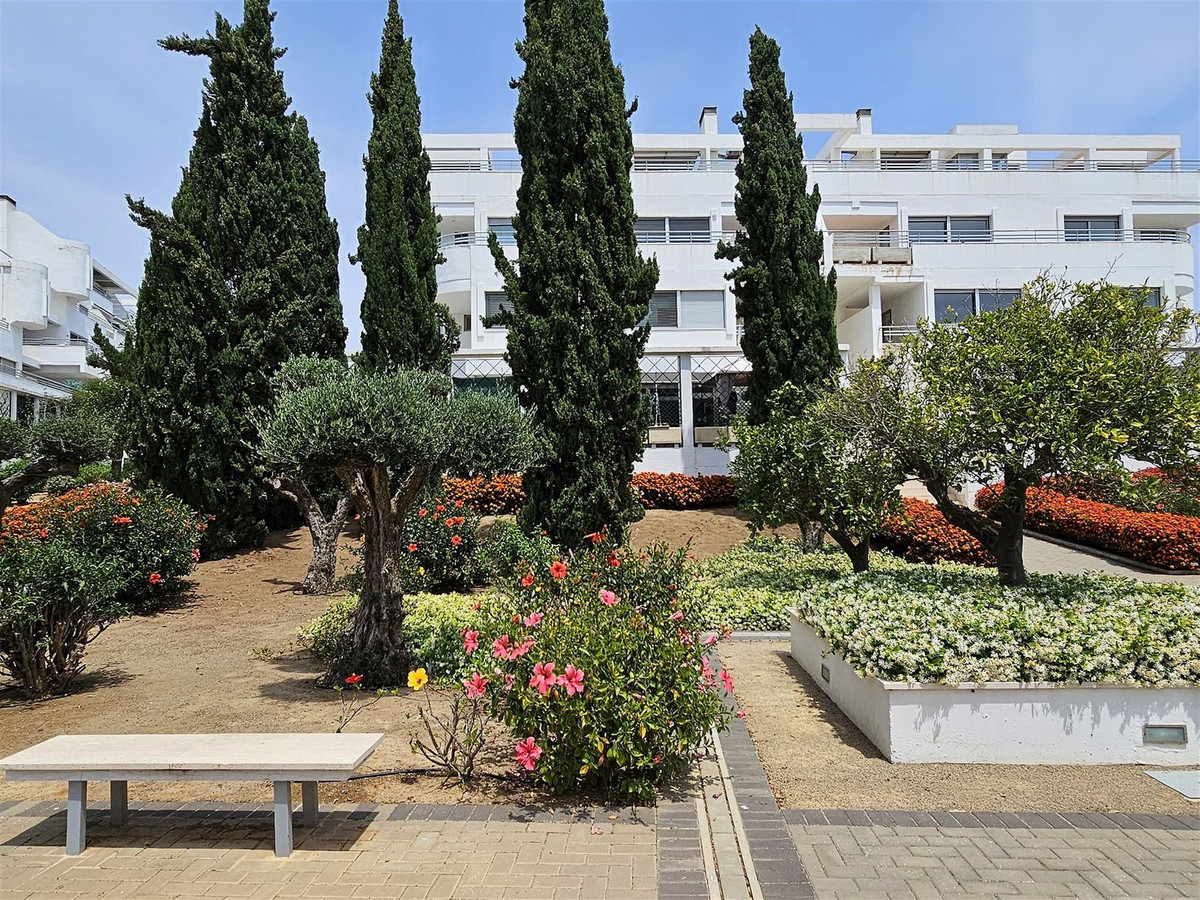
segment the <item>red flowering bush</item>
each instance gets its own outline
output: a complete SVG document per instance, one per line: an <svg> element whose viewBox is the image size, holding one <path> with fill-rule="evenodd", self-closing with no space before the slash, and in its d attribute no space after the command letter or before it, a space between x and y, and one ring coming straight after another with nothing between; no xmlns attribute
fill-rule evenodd
<svg viewBox="0 0 1200 900"><path fill-rule="evenodd" d="M632 478L632 487L639 502L647 509L692 509L736 505L733 479L726 475L709 475L693 476L676 473L636 473ZM505 514L518 512L525 498L520 475L502 475L489 478L443 478L442 492L449 500L461 500L483 514Z"/></svg>
<svg viewBox="0 0 1200 900"><path fill-rule="evenodd" d="M124 484L98 481L44 501L9 509L0 524L0 553L21 549L32 540L51 540L68 547L99 565L102 561L119 560L122 581L117 598L133 612L148 612L179 591L181 579L190 573L199 557L199 542L208 525L181 502L156 490L136 491Z"/></svg>
<svg viewBox="0 0 1200 900"><path fill-rule="evenodd" d="M1139 512L1111 504L1069 496L1047 488L1031 488L1027 495L1026 526L1031 529L1109 551L1162 568L1187 571L1200 571L1200 518L1161 512ZM977 505L986 512L996 503L998 486L994 485L979 491Z"/></svg>
<svg viewBox="0 0 1200 900"><path fill-rule="evenodd" d="M631 481L636 497L646 509L671 509L678 510L735 505L734 479L727 475L708 475L692 476L676 473L655 473L635 473Z"/></svg>
<svg viewBox="0 0 1200 900"><path fill-rule="evenodd" d="M493 710L519 738L513 754L518 769L558 791L597 786L628 800L651 798L656 783L686 771L694 751L714 726L725 727L729 716L721 692L733 689L728 674L711 669L707 652L714 640L702 640L696 600L678 590L688 577L684 552L660 547L635 557L596 536L595 546L587 552L546 564L533 564L514 581L511 595L485 607L481 627L462 634L474 670L465 683L469 692L489 696Z"/></svg>
<svg viewBox="0 0 1200 900"><path fill-rule="evenodd" d="M903 498L903 514L885 520L879 540L895 553L912 562L936 563L942 561L951 561L983 566L995 566L995 560L979 541L965 531L949 523L935 505L915 498Z"/></svg>
<svg viewBox="0 0 1200 900"><path fill-rule="evenodd" d="M402 582L407 592L442 592L465 589L471 584L479 521L479 517L464 501L436 498L410 511L403 528L399 551L399 560Z"/></svg>
<svg viewBox="0 0 1200 900"><path fill-rule="evenodd" d="M509 514L518 512L525 499L521 475L498 475L492 477L456 478L446 477L442 479L442 492L447 501L453 502L460 501L481 514Z"/></svg>
<svg viewBox="0 0 1200 900"><path fill-rule="evenodd" d="M136 493L125 485L99 483L74 490L45 502L12 509L4 516L0 538L0 670L22 684L31 696L44 696L67 690L83 668L83 657L87 644L113 622L125 616L154 608L177 589L198 558L198 543L206 524L175 500L157 492Z"/></svg>

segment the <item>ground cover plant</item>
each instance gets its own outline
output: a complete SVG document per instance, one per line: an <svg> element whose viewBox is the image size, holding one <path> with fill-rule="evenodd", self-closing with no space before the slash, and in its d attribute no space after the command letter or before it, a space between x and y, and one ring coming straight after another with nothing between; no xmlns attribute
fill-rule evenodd
<svg viewBox="0 0 1200 900"><path fill-rule="evenodd" d="M884 520L878 540L892 552L912 562L936 563L945 561L984 566L995 566L995 559L974 536L949 522L935 505L916 498L902 498L901 512Z"/></svg>
<svg viewBox="0 0 1200 900"><path fill-rule="evenodd" d="M734 478L726 475L688 475L680 473L645 473L633 474L630 484L636 499L645 509L666 509L681 510L736 505ZM509 514L519 512L525 499L521 475L497 475L492 477L444 478L442 484L442 492L450 500L461 500L481 514Z"/></svg>
<svg viewBox="0 0 1200 900"><path fill-rule="evenodd" d="M0 536L0 669L19 682L32 697L65 692L82 671L85 648L99 633L123 616L152 611L180 590L182 578L191 571L199 555L199 543L207 524L176 500L153 490L135 492L124 484L98 483L37 503L8 510Z"/></svg>
<svg viewBox="0 0 1200 900"><path fill-rule="evenodd" d="M1161 568L1184 571L1200 571L1200 518L1166 512L1140 512L1109 503L1079 498L1046 488L1031 488L1028 492L1026 523L1031 529L1109 551ZM976 501L980 509L990 512L996 505L997 489L993 486L980 491Z"/></svg>

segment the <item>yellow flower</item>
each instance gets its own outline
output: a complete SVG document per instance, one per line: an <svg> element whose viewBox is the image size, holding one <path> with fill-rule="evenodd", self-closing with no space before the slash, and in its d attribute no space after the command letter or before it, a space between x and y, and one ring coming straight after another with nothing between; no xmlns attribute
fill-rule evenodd
<svg viewBox="0 0 1200 900"><path fill-rule="evenodd" d="M409 673L408 678L408 686L414 690L420 690L429 680L428 675L423 667Z"/></svg>

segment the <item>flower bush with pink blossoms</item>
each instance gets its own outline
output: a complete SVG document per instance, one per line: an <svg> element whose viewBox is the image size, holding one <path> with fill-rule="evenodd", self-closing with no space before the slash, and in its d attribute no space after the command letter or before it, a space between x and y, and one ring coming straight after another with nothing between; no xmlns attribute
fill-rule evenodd
<svg viewBox="0 0 1200 900"><path fill-rule="evenodd" d="M487 695L494 714L506 723L518 740L513 756L516 769L559 792L595 787L628 800L649 800L657 783L682 773L712 728L726 728L730 714L722 698L733 685L728 673L714 669L707 657L715 640L702 638L694 602L678 590L686 583L685 552L657 547L640 556L595 535L590 550L563 559L532 562L515 573L510 594L483 609L480 630L464 630L464 649L474 670L463 686L475 696Z"/></svg>

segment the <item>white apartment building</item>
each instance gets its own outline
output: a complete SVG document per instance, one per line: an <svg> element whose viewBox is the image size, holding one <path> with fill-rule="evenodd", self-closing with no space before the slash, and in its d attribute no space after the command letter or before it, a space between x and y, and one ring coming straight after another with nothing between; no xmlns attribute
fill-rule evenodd
<svg viewBox="0 0 1200 900"><path fill-rule="evenodd" d="M58 237L29 215L18 210L12 197L0 194L0 415L32 420L41 414L42 405L65 399L82 381L103 376L104 372L88 365L86 359L96 325L114 345L122 346L136 292L93 258L87 244Z"/></svg>
<svg viewBox="0 0 1200 900"><path fill-rule="evenodd" d="M1011 125L957 125L945 134L876 134L870 109L850 114L797 114L797 131L829 135L818 151L806 146L810 183L820 187L825 266L838 270L838 338L845 362L879 355L922 320L949 321L1007 304L1023 284L1046 271L1080 281L1100 279L1151 288L1153 302L1192 305L1196 271L1187 229L1200 222L1200 164L1181 159L1178 135L1030 135ZM642 252L657 258L661 278L651 304L651 332L641 367L654 414L641 469L698 474L726 472L730 455L714 446L734 414L743 411L747 360L741 355L734 297L724 276L731 263L714 259L715 243L740 228L733 208L741 135L719 132L716 108L705 107L695 134L635 134L632 185ZM427 134L424 141L432 161L431 184L446 262L438 270L439 295L464 330L451 372L458 383L503 383L511 374L503 359L506 329L484 327L484 320L507 302L486 242L491 230L516 253L511 226L521 166L511 134Z"/></svg>

